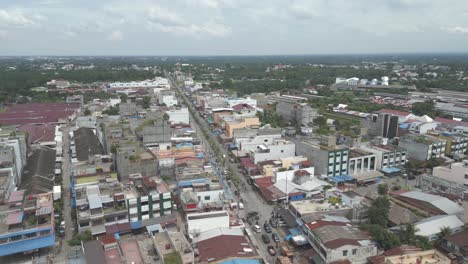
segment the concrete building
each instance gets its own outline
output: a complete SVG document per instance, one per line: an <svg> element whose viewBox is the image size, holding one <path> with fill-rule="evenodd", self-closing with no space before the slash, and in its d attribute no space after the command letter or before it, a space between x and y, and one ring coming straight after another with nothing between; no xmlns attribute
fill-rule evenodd
<svg viewBox="0 0 468 264"><path fill-rule="evenodd" d="M84 106L84 96L82 95L70 95L72 96L67 96L66 99L66 103L70 103L79 104L82 106L80 107Z"/></svg>
<svg viewBox="0 0 468 264"><path fill-rule="evenodd" d="M136 222L146 220L165 215L171 214L173 209L172 196L167 185L160 179L153 177L142 177L141 174L134 174L129 176L129 183L125 185L125 189L124 193L128 210L128 215L130 222Z"/></svg>
<svg viewBox="0 0 468 264"><path fill-rule="evenodd" d="M296 154L306 157L314 163L316 176L317 175L328 177L344 175L348 175L349 147L341 145L336 145L336 139L333 135L322 140L320 141L322 142L293 140L292 141L296 143Z"/></svg>
<svg viewBox="0 0 468 264"><path fill-rule="evenodd" d="M178 103L175 93L175 91L171 90L164 90L160 92L159 97L158 103L161 105L166 105L167 107L171 107L179 104Z"/></svg>
<svg viewBox="0 0 468 264"><path fill-rule="evenodd" d="M376 169L379 170L387 168L391 168L395 167L399 168L403 167L407 160L407 150L404 148L391 145L371 144L367 146L362 146L361 148L367 151L374 153L376 156Z"/></svg>
<svg viewBox="0 0 468 264"><path fill-rule="evenodd" d="M296 148L294 143L289 141L280 139L275 139L271 144L267 144L257 145L256 149L250 150L250 156L253 162L256 164L259 162L269 160L277 160L281 158L290 157L295 155Z"/></svg>
<svg viewBox="0 0 468 264"><path fill-rule="evenodd" d="M236 138L235 140L237 147L239 150L248 152L249 151L253 151L257 149L259 145L268 145L273 144L275 140L279 140L282 137L280 133L276 134L256 135L250 138Z"/></svg>
<svg viewBox="0 0 468 264"><path fill-rule="evenodd" d="M137 112L138 112L136 103L126 101L128 102L121 102L119 105L119 112L121 116L133 116L137 114Z"/></svg>
<svg viewBox="0 0 468 264"><path fill-rule="evenodd" d="M350 151L349 159L349 163L348 174L353 176L356 175L372 171L375 171L377 167L376 156L375 154L362 150L354 148Z"/></svg>
<svg viewBox="0 0 468 264"><path fill-rule="evenodd" d="M157 118L153 120L148 120L137 128L137 134L141 134L143 142L146 146L157 147L167 144L171 142L172 131L173 131L169 122L169 121L162 118ZM175 113L174 117L178 116Z"/></svg>
<svg viewBox="0 0 468 264"><path fill-rule="evenodd" d="M151 88L161 86L165 86L169 84L168 80L166 78L158 77L154 78L156 79L150 80L139 81L125 82L116 82L110 83L107 85L111 88Z"/></svg>
<svg viewBox="0 0 468 264"><path fill-rule="evenodd" d="M157 169L156 158L145 150L135 145L131 145L127 146L120 146L117 151L116 155L116 165L119 178L122 182L126 182L130 174L141 173L142 176L147 177L151 177L157 175Z"/></svg>
<svg viewBox="0 0 468 264"><path fill-rule="evenodd" d="M425 212L430 215L453 215L457 216L461 219L463 216L463 207L445 197L440 196L426 193L419 191L407 191L394 194L391 195L396 199L400 201Z"/></svg>
<svg viewBox="0 0 468 264"><path fill-rule="evenodd" d="M97 124L96 116L80 116L76 118L75 123L76 121L76 126L80 128L81 127L95 129Z"/></svg>
<svg viewBox="0 0 468 264"><path fill-rule="evenodd" d="M307 238L314 251L314 255L312 257L313 263L333 263L336 261L348 261L348 263L354 263L363 264L367 263L367 258L377 254L377 245L370 240L369 236L364 233L357 228L342 222L325 222L318 224L313 222L306 225Z"/></svg>
<svg viewBox="0 0 468 264"><path fill-rule="evenodd" d="M379 136L388 138L392 139L398 135L399 121L400 116L395 114L385 112L381 112L376 115L370 115L361 122L363 122L363 126L368 128L369 135L374 136Z"/></svg>
<svg viewBox="0 0 468 264"><path fill-rule="evenodd" d="M453 254L461 255L461 258L464 258L465 263L468 259L468 239L466 239L468 236L468 229L464 229L466 230L453 234L452 234L444 238L441 247L449 252Z"/></svg>
<svg viewBox="0 0 468 264"><path fill-rule="evenodd" d="M128 211L126 207L126 202L122 186L116 179L108 178L106 183L93 184L89 185L87 183L77 184L75 190L76 196L76 212L79 233L89 229L93 235L98 235L106 233L106 226L118 223L128 223Z"/></svg>
<svg viewBox="0 0 468 264"><path fill-rule="evenodd" d="M312 108L306 103L300 102L304 100L298 100L297 98L293 98L288 96L283 96L276 98L278 102L276 106L276 111L279 116L284 120L288 122L296 123L302 125L307 125L313 122L314 118L318 117L318 111Z"/></svg>
<svg viewBox="0 0 468 264"><path fill-rule="evenodd" d="M12 185L13 184L18 187L21 183L21 176L23 172L24 167L27 161L27 141L25 134L16 130L16 128L4 126L5 127L0 128L0 146L3 151L0 151L0 162L14 162L14 166L12 163L10 167L15 170L11 172L14 177ZM6 163L5 166L6 169Z"/></svg>
<svg viewBox="0 0 468 264"><path fill-rule="evenodd" d="M438 125L437 123L433 122L413 122L409 124L409 131L415 134L425 134L429 131L434 130Z"/></svg>
<svg viewBox="0 0 468 264"><path fill-rule="evenodd" d="M426 191L446 193L456 195L459 197L463 197L464 192L468 191L468 165L465 161L460 163L453 163L447 166L442 166L434 167L432 171L432 175L426 175L421 178L421 186L422 190Z"/></svg>
<svg viewBox="0 0 468 264"><path fill-rule="evenodd" d="M53 247L55 244L55 230L53 198L52 193L45 193L25 196L25 190L21 190L12 192L5 204L0 206L0 257L13 254L34 251L42 248Z"/></svg>
<svg viewBox="0 0 468 264"><path fill-rule="evenodd" d="M400 137L399 146L407 149L407 159L413 159L423 161L428 160L432 158L439 158L445 156L447 140L438 139L433 137L424 136L420 135L409 135L401 138Z"/></svg>
<svg viewBox="0 0 468 264"><path fill-rule="evenodd" d="M258 117L249 117L247 118L243 118L239 120L235 120L228 122L225 123L226 136L229 138L233 138L233 132L235 129L246 128L259 128L261 124Z"/></svg>
<svg viewBox="0 0 468 264"><path fill-rule="evenodd" d="M167 114L169 118L169 122L172 124L190 124L190 121L188 108L180 108L178 109L173 109L166 111L166 115Z"/></svg>

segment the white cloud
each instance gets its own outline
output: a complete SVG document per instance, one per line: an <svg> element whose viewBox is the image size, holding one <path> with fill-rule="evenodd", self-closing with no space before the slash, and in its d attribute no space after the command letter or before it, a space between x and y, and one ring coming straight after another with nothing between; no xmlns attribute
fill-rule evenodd
<svg viewBox="0 0 468 264"><path fill-rule="evenodd" d="M123 40L124 36L123 32L119 30L115 30L113 31L112 31L110 35L108 37L109 40L114 41L119 41Z"/></svg>
<svg viewBox="0 0 468 264"><path fill-rule="evenodd" d="M22 28L34 26L38 25L41 21L45 20L44 16L38 14L27 12L23 10L19 9L0 9L0 28Z"/></svg>
<svg viewBox="0 0 468 264"><path fill-rule="evenodd" d="M441 27L441 30L444 31L451 33L459 33L464 34L468 33L468 27L455 26L453 27Z"/></svg>

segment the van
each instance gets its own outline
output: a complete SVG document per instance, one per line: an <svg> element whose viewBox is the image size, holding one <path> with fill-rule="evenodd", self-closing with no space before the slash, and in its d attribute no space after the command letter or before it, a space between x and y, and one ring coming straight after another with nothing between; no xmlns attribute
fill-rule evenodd
<svg viewBox="0 0 468 264"><path fill-rule="evenodd" d="M262 230L260 226L258 225L253 225L252 228L253 231L257 233L263 232L262 231Z"/></svg>

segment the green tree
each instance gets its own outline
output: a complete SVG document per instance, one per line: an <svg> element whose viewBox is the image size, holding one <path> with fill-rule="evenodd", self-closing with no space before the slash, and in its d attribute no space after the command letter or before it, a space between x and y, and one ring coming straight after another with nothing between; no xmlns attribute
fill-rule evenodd
<svg viewBox="0 0 468 264"><path fill-rule="evenodd" d="M440 228L440 232L437 235L437 239L435 243L436 245L440 245L443 241L444 238L448 236L452 233L452 231L449 227L443 226L445 227Z"/></svg>
<svg viewBox="0 0 468 264"><path fill-rule="evenodd" d="M390 205L390 203L387 197L379 197L373 201L371 206L368 210L369 223L372 224L378 225L382 227L387 228L388 222L388 217Z"/></svg>
<svg viewBox="0 0 468 264"><path fill-rule="evenodd" d="M119 115L119 109L118 105L116 106L111 106L107 109L102 112L103 114L112 115Z"/></svg>
<svg viewBox="0 0 468 264"><path fill-rule="evenodd" d="M380 244L380 246L386 250L400 245L401 243L399 237L395 234L391 232L387 229L379 225L378 225L366 224L368 225L363 225L362 224L361 229L367 230L372 239L376 241Z"/></svg>
<svg viewBox="0 0 468 264"><path fill-rule="evenodd" d="M381 195L386 195L388 192L388 185L386 184L379 184L378 187L378 194Z"/></svg>
<svg viewBox="0 0 468 264"><path fill-rule="evenodd" d="M84 111L84 115L87 116L91 115L91 112L87 107Z"/></svg>
<svg viewBox="0 0 468 264"><path fill-rule="evenodd" d="M142 102L142 106L144 109L148 109L150 107L151 101L151 97L149 96L144 96Z"/></svg>
<svg viewBox="0 0 468 264"><path fill-rule="evenodd" d="M435 105L434 101L430 100L428 100L424 102L418 102L413 104L412 106L412 110L413 114L420 116L425 115L427 115L431 117L436 117L438 113L437 112L435 109Z"/></svg>

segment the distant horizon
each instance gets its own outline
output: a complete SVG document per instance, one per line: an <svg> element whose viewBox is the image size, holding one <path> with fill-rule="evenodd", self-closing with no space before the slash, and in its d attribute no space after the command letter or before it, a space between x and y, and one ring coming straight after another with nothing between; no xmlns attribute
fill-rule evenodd
<svg viewBox="0 0 468 264"><path fill-rule="evenodd" d="M197 55L193 54L175 55L176 54L168 55L151 55L147 54L137 55L126 54L122 55L115 54L109 55L64 55L66 54L60 55L0 55L0 58L11 57L17 57L21 58L28 57L279 57L283 56L298 57L305 56L303 57L312 56L388 56L425 55L429 56L436 55L468 55L468 51L459 52L451 51L435 51L433 52L395 52L373 53L312 53L296 54L292 53L288 54L287 53L283 54L279 53L275 54L201 54Z"/></svg>

